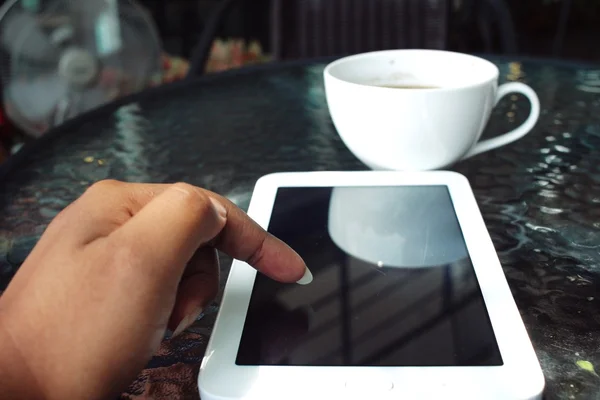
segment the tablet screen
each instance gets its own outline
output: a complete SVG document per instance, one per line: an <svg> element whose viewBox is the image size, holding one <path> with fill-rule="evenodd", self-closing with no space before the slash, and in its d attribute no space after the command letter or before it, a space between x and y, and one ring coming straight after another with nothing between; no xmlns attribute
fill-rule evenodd
<svg viewBox="0 0 600 400"><path fill-rule="evenodd" d="M485 366L502 365L502 360L486 308L449 193L447 186L402 186L396 187L296 187L278 189L268 230L287 243L303 257L313 274L313 282L307 285L281 284L257 273L236 360L237 365L352 366Z"/></svg>

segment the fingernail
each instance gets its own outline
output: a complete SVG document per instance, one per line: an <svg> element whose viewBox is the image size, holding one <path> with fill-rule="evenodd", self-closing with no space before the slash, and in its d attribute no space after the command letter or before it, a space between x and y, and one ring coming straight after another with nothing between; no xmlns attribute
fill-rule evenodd
<svg viewBox="0 0 600 400"><path fill-rule="evenodd" d="M213 205L213 206L221 218L226 219L227 215L227 211L226 209L219 201L212 197L209 197L210 200Z"/></svg>
<svg viewBox="0 0 600 400"><path fill-rule="evenodd" d="M303 277L299 280L298 279L297 284L304 285L306 285L312 282L313 280L313 276L310 270L306 267Z"/></svg>
<svg viewBox="0 0 600 400"><path fill-rule="evenodd" d="M182 320L177 327L173 332L173 333L170 338L174 338L181 334L181 333L195 322L198 317L202 314L203 308L198 308L197 310L189 314L185 317Z"/></svg>

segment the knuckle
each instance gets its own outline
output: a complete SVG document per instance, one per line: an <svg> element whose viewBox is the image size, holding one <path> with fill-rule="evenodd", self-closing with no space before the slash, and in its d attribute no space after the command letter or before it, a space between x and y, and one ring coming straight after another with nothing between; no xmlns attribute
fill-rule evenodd
<svg viewBox="0 0 600 400"><path fill-rule="evenodd" d="M172 188L178 190L184 194L186 194L190 196L193 196L199 194L197 188L194 186L190 184L183 182L177 182L172 185Z"/></svg>
<svg viewBox="0 0 600 400"><path fill-rule="evenodd" d="M181 195L181 200L184 204L183 205L189 213L193 213L193 215L199 218L209 215L213 212L213 207L207 195L198 188L189 184L180 182L173 184L172 189L178 191Z"/></svg>
<svg viewBox="0 0 600 400"><path fill-rule="evenodd" d="M85 191L87 195L91 195L108 191L112 191L117 190L123 187L124 183L116 180L108 179L104 179L106 180L101 180L94 183Z"/></svg>

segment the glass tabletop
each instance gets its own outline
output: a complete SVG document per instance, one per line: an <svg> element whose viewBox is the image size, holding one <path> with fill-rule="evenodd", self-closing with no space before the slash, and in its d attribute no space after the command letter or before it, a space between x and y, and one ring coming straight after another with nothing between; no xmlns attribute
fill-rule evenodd
<svg viewBox="0 0 600 400"><path fill-rule="evenodd" d="M184 81L125 98L72 120L28 146L0 168L0 291L4 289L51 219L95 181L108 178L140 182L166 182L185 181L224 194L241 207L247 208L254 183L263 174L280 171L333 170L360 170L367 169L344 146L331 123L324 95L322 76L324 62L299 62L257 67ZM456 164L452 169L468 176L546 377L548 399L598 399L600 380L592 368L600 365L600 197L600 67L547 60L490 58L501 70L500 82L523 81L539 93L543 113L536 128L521 141ZM185 334L166 342L123 398L152 394L156 398L197 398L196 377L218 308L218 299ZM530 111L527 101L516 94L499 102L483 137L498 135L521 123ZM223 257L221 263L226 270L231 262Z"/></svg>

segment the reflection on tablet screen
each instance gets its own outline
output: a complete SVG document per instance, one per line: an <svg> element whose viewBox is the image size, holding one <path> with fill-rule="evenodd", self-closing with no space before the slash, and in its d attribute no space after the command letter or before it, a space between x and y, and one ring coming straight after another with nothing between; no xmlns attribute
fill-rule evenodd
<svg viewBox="0 0 600 400"><path fill-rule="evenodd" d="M479 366L502 365L502 360L447 187L443 186L401 186L403 187L279 188L268 230L289 244L304 258L314 275L314 281L306 286L278 283L257 273L236 361L237 365L364 366Z"/></svg>

